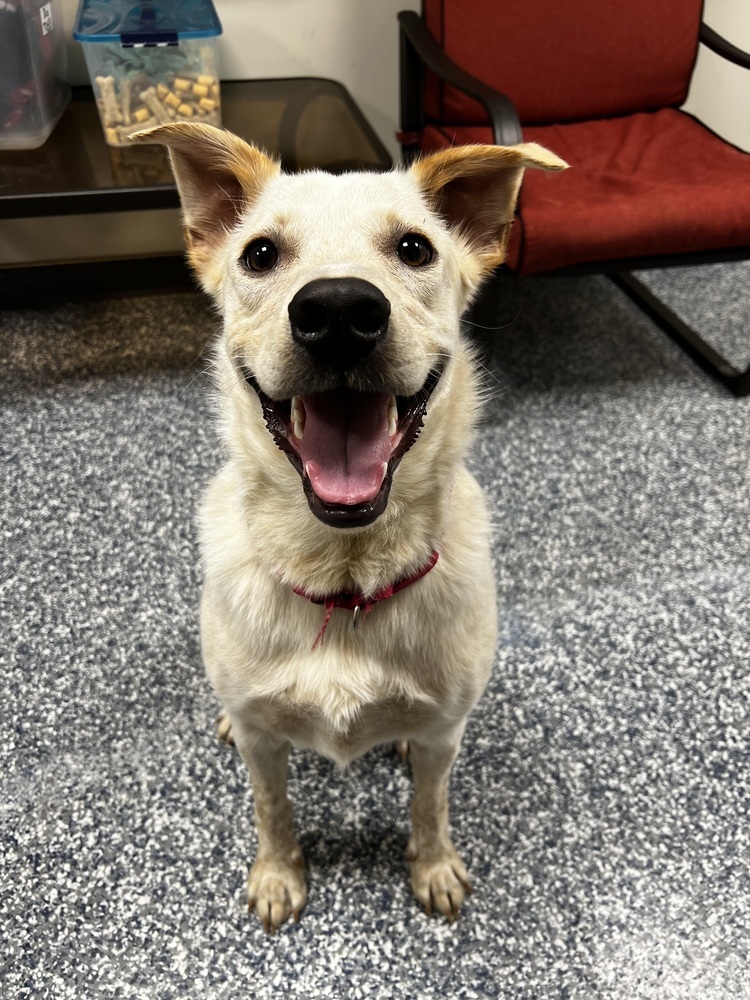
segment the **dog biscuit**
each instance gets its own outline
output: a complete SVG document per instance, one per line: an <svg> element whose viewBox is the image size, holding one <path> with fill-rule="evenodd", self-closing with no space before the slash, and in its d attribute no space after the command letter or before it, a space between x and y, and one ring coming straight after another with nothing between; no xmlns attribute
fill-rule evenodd
<svg viewBox="0 0 750 1000"><path fill-rule="evenodd" d="M98 87L103 105L103 119L105 127L119 124L123 121L115 90L115 80L113 76L102 77L100 76L95 78L95 82Z"/></svg>

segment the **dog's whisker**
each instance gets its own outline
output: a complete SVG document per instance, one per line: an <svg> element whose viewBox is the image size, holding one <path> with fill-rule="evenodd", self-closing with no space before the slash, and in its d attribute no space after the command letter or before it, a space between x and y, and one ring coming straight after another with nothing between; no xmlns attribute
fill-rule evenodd
<svg viewBox="0 0 750 1000"><path fill-rule="evenodd" d="M514 318L505 323L498 325L484 325L465 318L461 321L463 325L468 326L473 328L490 332L498 332L509 328L516 324L523 312L523 308L519 308Z"/></svg>
<svg viewBox="0 0 750 1000"><path fill-rule="evenodd" d="M507 389L507 383L501 378L497 374L494 370L487 365L477 361L476 366L478 374L483 385L492 393L497 388L504 390ZM491 381L492 385L489 384Z"/></svg>
<svg viewBox="0 0 750 1000"><path fill-rule="evenodd" d="M474 351L469 358L460 358L461 362L473 368L479 374L481 381L486 377L490 378L496 381L499 386L504 385L491 368L486 365L478 356ZM445 360L451 358L451 355L439 352L435 352L430 356L436 359Z"/></svg>
<svg viewBox="0 0 750 1000"><path fill-rule="evenodd" d="M479 376L480 382L480 391L483 397L481 401L484 403L496 393L497 389L504 391L508 388L505 381L498 377L494 370L481 360L478 349L471 345L472 349L471 356L467 363L473 365ZM439 352L435 352L430 356L436 359L446 360L450 359L451 355ZM495 384L488 386L488 380Z"/></svg>
<svg viewBox="0 0 750 1000"><path fill-rule="evenodd" d="M476 351L472 351L469 357L458 356L455 360L474 369L478 378L477 395L477 409L480 410L497 397L498 393L507 391L507 385L492 369L482 362ZM444 352L433 352L431 357L442 360L452 357ZM450 382L449 368L442 376Z"/></svg>
<svg viewBox="0 0 750 1000"><path fill-rule="evenodd" d="M179 394L178 398L182 399L185 395L197 381L204 378L209 380L210 376L210 369L206 367L195 375L182 389Z"/></svg>
<svg viewBox="0 0 750 1000"><path fill-rule="evenodd" d="M210 360L207 356L207 352L210 345L217 340L221 332L221 327L205 341L198 352L189 364L189 369L197 364L202 363L202 368L181 390L178 398L182 398L188 391L196 381L202 378L210 378L212 364Z"/></svg>

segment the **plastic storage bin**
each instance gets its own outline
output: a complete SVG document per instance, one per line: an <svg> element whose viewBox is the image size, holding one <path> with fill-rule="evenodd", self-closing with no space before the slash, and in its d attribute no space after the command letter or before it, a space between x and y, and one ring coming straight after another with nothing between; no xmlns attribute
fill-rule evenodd
<svg viewBox="0 0 750 1000"><path fill-rule="evenodd" d="M127 146L134 132L162 123L181 120L202 121L220 126L221 118L217 41L221 26L211 0L164 0L137 3L132 0L81 0L73 34L82 45L106 140L110 146Z"/></svg>
<svg viewBox="0 0 750 1000"><path fill-rule="evenodd" d="M70 96L70 88L66 80L66 53L60 0L6 0L0 4L0 149L29 149L41 146L46 140L65 108Z"/></svg>

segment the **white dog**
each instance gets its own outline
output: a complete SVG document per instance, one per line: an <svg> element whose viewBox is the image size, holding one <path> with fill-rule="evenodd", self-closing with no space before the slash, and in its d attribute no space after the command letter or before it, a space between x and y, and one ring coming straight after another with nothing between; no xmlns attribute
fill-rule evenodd
<svg viewBox="0 0 750 1000"><path fill-rule="evenodd" d="M249 770L254 790L258 851L248 882L248 898L268 931L301 912L307 897L305 870L285 786L289 747L311 747L343 766L375 745L394 741L409 752L414 783L409 857L413 890L426 909L454 919L469 889L468 874L449 837L448 780L468 716L485 686L494 657L496 616L485 503L464 463L479 399L471 353L459 334L459 320L484 276L502 261L524 167L563 170L565 163L537 145L457 147L388 174L352 173L337 177L317 171L285 176L273 160L231 134L206 125L174 123L141 135L168 145L182 202L190 261L225 318L215 358L228 460L208 489L201 516L205 579L201 615L202 647L207 672L224 704L224 736L229 730Z"/></svg>

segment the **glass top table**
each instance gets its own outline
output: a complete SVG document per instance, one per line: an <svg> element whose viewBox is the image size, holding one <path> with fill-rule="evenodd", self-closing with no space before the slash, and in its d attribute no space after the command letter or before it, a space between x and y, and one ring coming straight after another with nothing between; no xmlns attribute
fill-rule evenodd
<svg viewBox="0 0 750 1000"><path fill-rule="evenodd" d="M106 145L90 87L74 87L70 104L47 142L37 150L0 151L0 219L143 210L177 207L179 203L164 147L158 146L110 147ZM342 83L320 78L293 78L221 82L223 126L280 158L284 168L290 171L315 167L337 172L353 169L386 170L392 166L391 157Z"/></svg>

